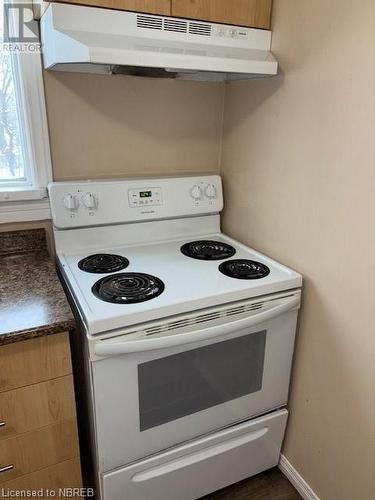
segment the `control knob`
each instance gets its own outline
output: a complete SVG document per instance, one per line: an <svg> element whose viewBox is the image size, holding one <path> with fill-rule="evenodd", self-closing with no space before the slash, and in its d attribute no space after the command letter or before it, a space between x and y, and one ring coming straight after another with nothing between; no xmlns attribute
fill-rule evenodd
<svg viewBox="0 0 375 500"><path fill-rule="evenodd" d="M85 207L92 210L97 208L97 199L95 195L92 193L88 192L83 195L82 200Z"/></svg>
<svg viewBox="0 0 375 500"><path fill-rule="evenodd" d="M66 209L71 211L75 211L78 209L79 203L76 197L76 196L73 195L69 193L70 194L66 194L63 199L63 204Z"/></svg>
<svg viewBox="0 0 375 500"><path fill-rule="evenodd" d="M216 198L217 192L216 187L212 184L208 184L205 189L205 194L207 198L211 199Z"/></svg>
<svg viewBox="0 0 375 500"><path fill-rule="evenodd" d="M190 193L191 197L195 200L200 200L202 196L202 191L200 187L201 186L195 185L191 188Z"/></svg>

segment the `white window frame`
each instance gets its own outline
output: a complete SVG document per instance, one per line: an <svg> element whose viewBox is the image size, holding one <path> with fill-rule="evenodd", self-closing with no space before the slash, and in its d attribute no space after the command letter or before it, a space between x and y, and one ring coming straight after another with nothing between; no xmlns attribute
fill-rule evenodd
<svg viewBox="0 0 375 500"><path fill-rule="evenodd" d="M42 61L41 54L37 53L28 53L12 52L12 65L15 77L16 90L22 111L23 125L21 132L25 151L25 161L29 163L24 166L29 175L27 184L0 186L0 222L17 222L50 219L51 215L47 192L47 185L52 179L51 158L48 127L44 89Z"/></svg>

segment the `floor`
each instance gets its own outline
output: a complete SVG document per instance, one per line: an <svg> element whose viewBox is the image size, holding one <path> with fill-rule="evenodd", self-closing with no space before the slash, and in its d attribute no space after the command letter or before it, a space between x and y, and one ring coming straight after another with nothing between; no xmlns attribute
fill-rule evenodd
<svg viewBox="0 0 375 500"><path fill-rule="evenodd" d="M267 471L210 495L204 497L200 500L302 500L302 498L277 467Z"/></svg>

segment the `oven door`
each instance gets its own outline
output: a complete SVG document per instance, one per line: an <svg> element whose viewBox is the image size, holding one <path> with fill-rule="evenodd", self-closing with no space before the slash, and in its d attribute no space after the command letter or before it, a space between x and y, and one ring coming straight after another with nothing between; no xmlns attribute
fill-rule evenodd
<svg viewBox="0 0 375 500"><path fill-rule="evenodd" d="M220 317L211 310L204 311L206 318L215 318L211 327L209 319L205 322L205 328L198 322L180 334L178 329L159 333L142 339L126 335L107 340L95 341L96 360L92 362L92 374L99 464L101 472L108 471L181 443L286 405L298 310L300 303L300 291L256 301L257 307L251 307L252 301L221 309ZM250 304L248 308L243 309L243 304Z"/></svg>

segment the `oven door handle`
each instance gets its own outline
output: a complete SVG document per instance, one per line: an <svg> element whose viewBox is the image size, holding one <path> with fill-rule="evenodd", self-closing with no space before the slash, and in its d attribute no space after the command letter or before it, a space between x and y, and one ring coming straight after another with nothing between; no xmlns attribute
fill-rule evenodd
<svg viewBox="0 0 375 500"><path fill-rule="evenodd" d="M225 324L197 330L192 332L177 334L155 338L151 337L146 339L126 341L126 336L115 340L100 340L95 343L95 354L100 357L110 356L161 349L178 346L211 339L232 333L236 331L255 326L296 308L300 306L300 295L287 299L281 304L247 318L242 319Z"/></svg>

